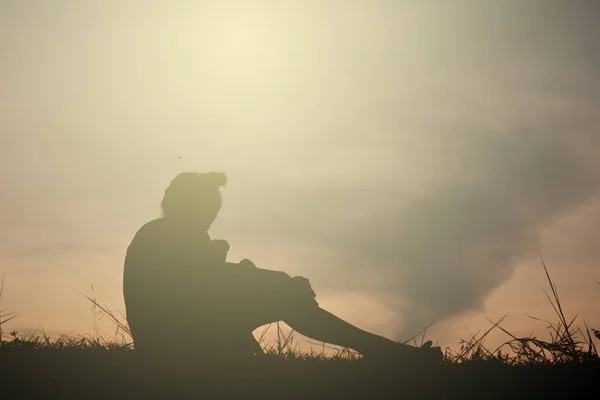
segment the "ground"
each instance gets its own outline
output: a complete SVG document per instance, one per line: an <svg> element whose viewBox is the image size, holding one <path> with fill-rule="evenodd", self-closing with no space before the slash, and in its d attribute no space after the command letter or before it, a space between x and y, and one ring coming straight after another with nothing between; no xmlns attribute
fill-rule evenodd
<svg viewBox="0 0 600 400"><path fill-rule="evenodd" d="M202 360L185 365L170 365L147 361L131 350L116 347L109 349L101 346L73 347L40 346L4 343L0 348L0 389L4 399L20 398L101 399L126 398L235 398L248 399L281 398L289 399L386 398L432 399L497 398L600 398L600 361L597 356L574 362L512 366L499 359L473 359L460 363L447 361L440 365L417 368L356 360L313 356L299 357L280 355L266 355L238 361L220 360L203 365Z"/></svg>

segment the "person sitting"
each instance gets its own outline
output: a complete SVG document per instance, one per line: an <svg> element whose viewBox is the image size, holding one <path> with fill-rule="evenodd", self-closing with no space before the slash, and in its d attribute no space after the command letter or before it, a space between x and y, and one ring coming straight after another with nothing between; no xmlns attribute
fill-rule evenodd
<svg viewBox="0 0 600 400"><path fill-rule="evenodd" d="M401 357L426 356L438 362L441 358L441 350L427 342L426 350L398 343L354 326L321 308L309 281L303 277L292 277L283 272L258 268L252 261L245 259L238 263L227 262L228 242L212 239L207 232L221 209L222 201L220 188L226 185L226 174L216 172L206 173L185 172L176 176L166 190L161 205L163 216L141 226L127 249L124 265L123 288L128 323L136 352L187 358L192 354L208 358L236 357L260 353L262 349L251 333L258 327L281 320L299 333L312 339L356 350L366 357Z"/></svg>

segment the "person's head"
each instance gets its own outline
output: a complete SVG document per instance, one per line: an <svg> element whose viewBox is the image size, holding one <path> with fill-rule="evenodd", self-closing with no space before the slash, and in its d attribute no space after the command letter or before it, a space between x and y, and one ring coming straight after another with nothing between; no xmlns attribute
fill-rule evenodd
<svg viewBox="0 0 600 400"><path fill-rule="evenodd" d="M225 186L227 182L225 174L220 172L200 173L190 172L186 172L178 175L172 180L164 195L161 205L163 217L179 224L193 226L199 229L207 230L215 220L221 207L221 198L220 187Z"/></svg>

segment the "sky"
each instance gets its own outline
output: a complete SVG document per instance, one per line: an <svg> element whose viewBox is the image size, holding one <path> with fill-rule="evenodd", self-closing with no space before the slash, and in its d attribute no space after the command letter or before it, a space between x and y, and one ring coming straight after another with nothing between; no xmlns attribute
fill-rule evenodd
<svg viewBox="0 0 600 400"><path fill-rule="evenodd" d="M139 227L160 215L160 200L171 179L181 171L225 171L228 178L221 215L210 231L213 237L227 239L231 245L229 261L251 258L258 266L309 277L320 305L363 328L404 341L435 320L427 336L450 347L508 313L504 325L517 334L545 333L545 324L527 317L554 318L542 289L547 288L540 253L555 279L566 313L600 329L599 243L600 215L600 163L595 153L600 147L600 34L600 7L593 1L354 1L150 1L0 0L0 273L5 279L0 309L19 314L6 329L43 329L50 333L88 334L94 324L89 302L79 293L92 289L99 302L115 310L123 310L122 275L124 252Z"/></svg>

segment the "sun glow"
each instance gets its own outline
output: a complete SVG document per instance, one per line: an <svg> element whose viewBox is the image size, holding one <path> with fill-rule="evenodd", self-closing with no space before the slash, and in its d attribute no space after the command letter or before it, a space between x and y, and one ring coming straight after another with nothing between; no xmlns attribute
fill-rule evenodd
<svg viewBox="0 0 600 400"><path fill-rule="evenodd" d="M270 9L260 8L241 7L227 9L217 13L206 19L206 25L201 30L206 33L203 38L206 53L210 63L225 77L238 80L261 79L272 77L280 63L279 49L285 43L280 31L276 33L276 17Z"/></svg>

